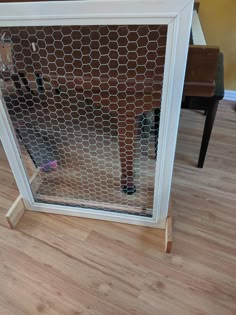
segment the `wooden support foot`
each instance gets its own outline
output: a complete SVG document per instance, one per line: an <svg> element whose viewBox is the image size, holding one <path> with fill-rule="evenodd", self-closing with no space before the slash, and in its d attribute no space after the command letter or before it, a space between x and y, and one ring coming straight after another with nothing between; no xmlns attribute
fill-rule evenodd
<svg viewBox="0 0 236 315"><path fill-rule="evenodd" d="M165 236L165 251L166 253L170 253L172 248L172 201L170 200L168 215L167 219L166 219Z"/></svg>
<svg viewBox="0 0 236 315"><path fill-rule="evenodd" d="M12 205L5 216L7 222L10 228L13 229L15 228L17 224L20 220L24 213L26 209L25 206L23 199L21 195L19 195L13 203ZM33 175L29 180L30 184L34 184L34 180L38 174L39 173L39 169L36 169L36 170ZM37 185L39 185L38 182Z"/></svg>
<svg viewBox="0 0 236 315"><path fill-rule="evenodd" d="M13 203L9 210L8 211L5 217L8 224L11 229L14 229L19 221L23 215L25 210L25 206L21 195L19 195Z"/></svg>
<svg viewBox="0 0 236 315"><path fill-rule="evenodd" d="M165 238L165 251L166 253L170 253L171 252L172 244L172 217L170 216L166 218L168 219L166 221Z"/></svg>

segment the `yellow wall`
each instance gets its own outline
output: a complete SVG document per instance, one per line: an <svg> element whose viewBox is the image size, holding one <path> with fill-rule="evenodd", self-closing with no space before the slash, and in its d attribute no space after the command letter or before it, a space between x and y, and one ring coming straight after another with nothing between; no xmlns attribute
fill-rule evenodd
<svg viewBox="0 0 236 315"><path fill-rule="evenodd" d="M199 10L200 19L205 37L208 45L215 45L219 46L221 50L224 54L225 62L224 60L225 74L225 89L230 90L236 90L236 0L201 0L200 5L200 12Z"/></svg>

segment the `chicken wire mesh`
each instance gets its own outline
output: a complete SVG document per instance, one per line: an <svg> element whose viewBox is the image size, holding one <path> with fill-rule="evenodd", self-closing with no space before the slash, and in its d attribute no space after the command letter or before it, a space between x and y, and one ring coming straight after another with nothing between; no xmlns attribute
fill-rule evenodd
<svg viewBox="0 0 236 315"><path fill-rule="evenodd" d="M157 145L166 47L167 26L161 25L101 25L97 26L9 27L0 29L0 72L2 96L11 121L28 178L37 169L38 173L31 185L34 199L39 202L77 206L147 216L152 216Z"/></svg>

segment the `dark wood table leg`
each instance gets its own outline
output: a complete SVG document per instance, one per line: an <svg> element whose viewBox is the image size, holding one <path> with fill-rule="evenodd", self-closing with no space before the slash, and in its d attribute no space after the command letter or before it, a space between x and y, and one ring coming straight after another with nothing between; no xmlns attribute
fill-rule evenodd
<svg viewBox="0 0 236 315"><path fill-rule="evenodd" d="M136 189L134 183L134 173L133 169L134 151L135 126L136 126L135 118L133 117L130 118L123 116L118 118L118 128L119 148L120 154L121 176L121 188L124 193L128 194L132 194L136 192Z"/></svg>
<svg viewBox="0 0 236 315"><path fill-rule="evenodd" d="M213 99L211 105L210 103L207 112L204 128L201 146L198 163L197 167L200 168L202 168L204 164L206 154L209 142L210 139L213 126L217 110L219 101L214 99Z"/></svg>

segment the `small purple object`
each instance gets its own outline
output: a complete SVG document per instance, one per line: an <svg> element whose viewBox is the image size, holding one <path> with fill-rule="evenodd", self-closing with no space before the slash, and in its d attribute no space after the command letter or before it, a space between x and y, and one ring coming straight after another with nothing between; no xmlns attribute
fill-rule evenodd
<svg viewBox="0 0 236 315"><path fill-rule="evenodd" d="M40 169L45 172L49 172L49 171L57 169L58 165L58 164L57 160L52 160L54 161L49 161L49 162L42 165Z"/></svg>

